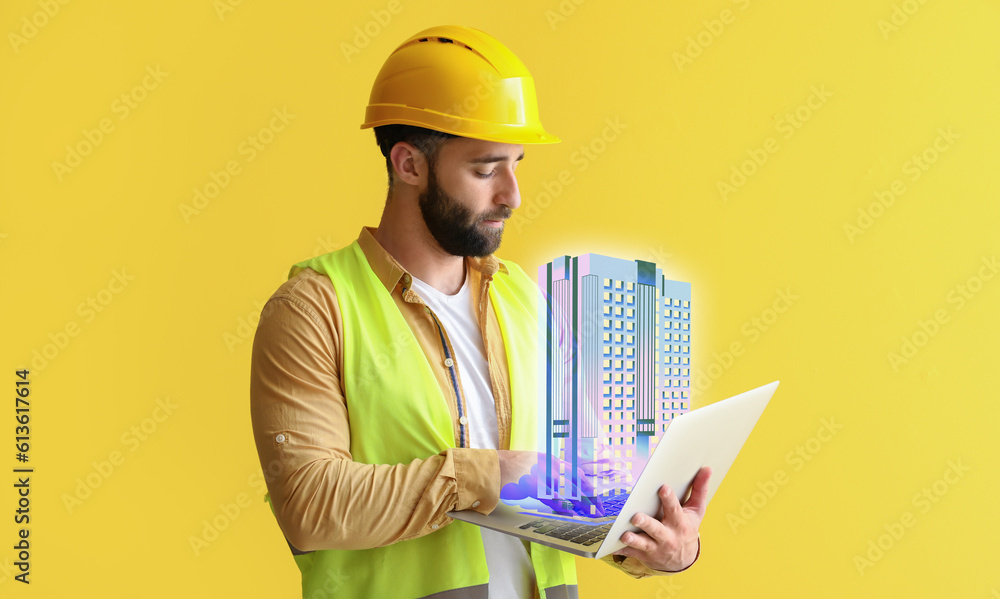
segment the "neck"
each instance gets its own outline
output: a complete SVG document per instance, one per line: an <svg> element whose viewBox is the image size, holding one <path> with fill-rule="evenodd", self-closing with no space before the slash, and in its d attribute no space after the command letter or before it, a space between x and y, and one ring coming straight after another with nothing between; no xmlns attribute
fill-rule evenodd
<svg viewBox="0 0 1000 599"><path fill-rule="evenodd" d="M373 235L383 248L399 262L410 274L445 294L453 295L461 289L465 279L465 257L450 254L442 250L425 226L416 201L407 202L400 198L389 198L377 229Z"/></svg>

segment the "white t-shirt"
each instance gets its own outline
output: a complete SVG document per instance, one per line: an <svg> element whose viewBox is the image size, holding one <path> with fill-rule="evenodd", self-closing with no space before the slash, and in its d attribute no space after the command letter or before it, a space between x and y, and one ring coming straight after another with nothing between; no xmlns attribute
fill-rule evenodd
<svg viewBox="0 0 1000 599"><path fill-rule="evenodd" d="M466 267L466 278L458 294L448 296L413 276L412 287L439 319L455 352L452 358L460 375L465 398L471 448L499 449L499 437L496 412L484 342L475 314L469 274ZM482 535L490 578L489 596L495 598L531 599L534 593L535 579L526 542L515 537L480 527Z"/></svg>

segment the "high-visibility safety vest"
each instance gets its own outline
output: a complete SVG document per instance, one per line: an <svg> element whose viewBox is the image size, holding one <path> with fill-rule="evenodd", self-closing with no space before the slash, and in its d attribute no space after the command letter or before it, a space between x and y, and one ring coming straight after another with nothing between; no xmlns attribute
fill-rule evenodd
<svg viewBox="0 0 1000 599"><path fill-rule="evenodd" d="M329 277L336 292L343 319L344 370L341 374L350 418L351 452L354 460L365 463L396 464L426 458L456 447L450 409L425 355L392 297L371 268L357 240L345 248L293 265L289 277L308 267ZM453 521L430 534L382 547L360 550L320 550L294 556L301 571L303 598L346 597L465 599L487 597L489 577L480 528L462 521ZM535 449L538 391L534 358L538 352L538 287L518 266L509 263L507 275L497 271L488 290L505 343L511 386L511 449ZM529 552L542 599L577 598L575 561L570 554L532 543Z"/></svg>

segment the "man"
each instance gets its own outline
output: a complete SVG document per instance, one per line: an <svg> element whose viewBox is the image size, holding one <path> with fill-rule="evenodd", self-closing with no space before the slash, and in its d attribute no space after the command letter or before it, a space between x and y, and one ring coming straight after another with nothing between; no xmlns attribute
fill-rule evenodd
<svg viewBox="0 0 1000 599"><path fill-rule="evenodd" d="M254 342L251 381L251 414L258 453L267 478L270 503L302 573L303 597L577 597L572 555L448 518L447 511L469 509L491 513L504 484L515 482L535 462L533 414L538 411L533 377L537 287L518 265L495 258L506 220L521 202L515 172L525 145L558 142L539 123L532 79L522 63L500 42L480 31L463 27L436 27L417 33L393 52L376 78L363 127L373 127L389 173L389 192L378 228L365 227L352 245L292 266L290 276L264 307ZM605 560L635 577L684 570L698 557L706 471L699 474L684 508L665 486L663 518L635 521L643 532L622 537L628 547Z"/></svg>

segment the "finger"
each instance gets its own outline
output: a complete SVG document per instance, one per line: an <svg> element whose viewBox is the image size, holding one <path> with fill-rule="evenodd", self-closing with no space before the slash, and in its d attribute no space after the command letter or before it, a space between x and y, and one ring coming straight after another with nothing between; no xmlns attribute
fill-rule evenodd
<svg viewBox="0 0 1000 599"><path fill-rule="evenodd" d="M701 468L696 475L692 485L690 497L684 504L685 509L696 511L700 516L704 515L707 502L708 481L712 473L711 468L706 466Z"/></svg>
<svg viewBox="0 0 1000 599"><path fill-rule="evenodd" d="M667 485L662 485L658 491L662 507L662 516L660 519L661 523L669 528L675 528L685 519L683 510L676 496L671 488Z"/></svg>
<svg viewBox="0 0 1000 599"><path fill-rule="evenodd" d="M652 539L661 543L666 540L667 534L667 530L661 522L654 518L642 513L639 513L632 517L631 523L635 526L639 527L642 531Z"/></svg>
<svg viewBox="0 0 1000 599"><path fill-rule="evenodd" d="M624 533L620 538L623 543L641 553L652 552L656 547L656 542L643 532L638 533L629 531Z"/></svg>

